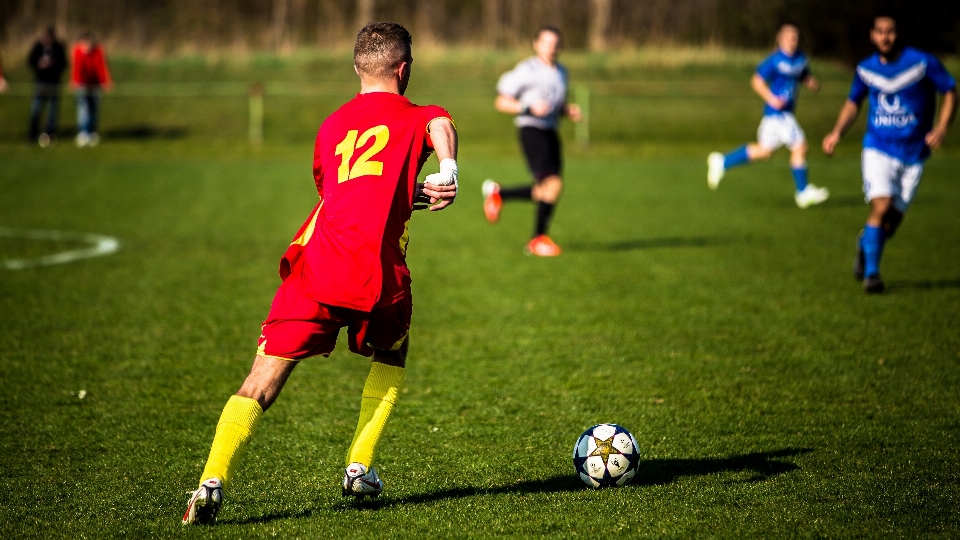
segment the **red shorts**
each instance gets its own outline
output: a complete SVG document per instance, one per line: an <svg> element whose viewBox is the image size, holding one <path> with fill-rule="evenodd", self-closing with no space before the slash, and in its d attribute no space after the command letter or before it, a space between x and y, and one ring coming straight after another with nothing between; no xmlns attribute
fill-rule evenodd
<svg viewBox="0 0 960 540"><path fill-rule="evenodd" d="M407 335L411 323L412 302L409 296L393 304L366 312L315 302L304 295L295 279L285 279L276 293L267 319L262 325L262 332L258 342L258 355L288 360L298 360L317 355L327 356L334 350L340 329L348 327L349 347L352 352L368 357L373 355L374 349L395 350L401 346Z"/></svg>

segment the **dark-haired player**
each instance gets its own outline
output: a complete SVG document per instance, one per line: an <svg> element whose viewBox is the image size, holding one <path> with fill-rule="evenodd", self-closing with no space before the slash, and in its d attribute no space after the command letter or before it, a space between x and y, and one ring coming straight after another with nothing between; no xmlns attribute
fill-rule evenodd
<svg viewBox="0 0 960 540"><path fill-rule="evenodd" d="M818 91L819 83L810 71L808 58L799 48L799 31L795 25L783 24L776 35L777 50L761 62L751 80L752 89L764 102L763 117L757 131L757 142L744 145L724 155L718 152L711 153L708 157L708 186L715 190L729 168L756 161L769 159L782 145L790 149L790 165L795 187L795 202L800 209L821 203L829 197L827 188L818 187L808 182L807 156L808 146L805 135L794 115L799 84L803 84L813 91Z"/></svg>
<svg viewBox="0 0 960 540"><path fill-rule="evenodd" d="M561 117L565 115L574 121L581 121L581 111L577 104L567 104L568 75L565 67L556 62L562 39L558 28L546 26L538 30L533 46L535 55L521 62L512 70L502 75L497 85L496 110L516 116L514 123L519 129L520 142L534 180L534 184L504 189L491 180L483 182L484 209L487 220L496 224L504 201L513 200L533 201L537 203L534 233L526 248L528 254L540 256L557 256L562 250L547 235L550 220L562 190L562 165L561 146L557 129Z"/></svg>
<svg viewBox="0 0 960 540"><path fill-rule="evenodd" d="M834 128L823 140L822 146L826 154L832 155L841 137L856 121L863 98L868 98L867 130L864 137L861 164L865 197L870 205L870 212L859 238L854 273L867 293L880 293L886 289L878 271L884 243L893 237L920 183L924 163L932 150L940 147L954 118L957 98L955 80L935 56L911 47L901 47L897 40L896 20L889 15L876 16L869 36L878 51L858 64L849 96L840 112ZM937 92L943 94L939 117L934 123Z"/></svg>
<svg viewBox="0 0 960 540"><path fill-rule="evenodd" d="M441 210L452 203L457 192L457 135L449 113L438 106L416 106L403 96L411 76L411 35L397 23L371 23L358 32L353 59L362 86L359 94L328 117L319 128L315 143L314 176L320 199L280 262L281 283L262 328L257 354L251 370L237 394L231 397L222 412L207 463L183 517L183 523L214 523L235 466L263 412L273 403L299 360L332 352L341 328L347 327L350 351L374 358L362 395L359 423L346 459L343 495L377 496L384 487L372 465L376 446L403 383L412 305L409 272L405 262L409 222L415 202L433 204L430 210ZM428 176L426 185L417 185L416 178L432 151L440 161L440 172Z"/></svg>

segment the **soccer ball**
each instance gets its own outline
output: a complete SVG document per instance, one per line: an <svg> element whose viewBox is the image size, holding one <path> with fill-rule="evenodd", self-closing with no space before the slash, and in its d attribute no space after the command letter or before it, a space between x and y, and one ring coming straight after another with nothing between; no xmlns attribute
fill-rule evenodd
<svg viewBox="0 0 960 540"><path fill-rule="evenodd" d="M620 487L630 482L636 473L639 456L638 446L632 434L624 428L615 424L600 424L587 429L578 439L573 451L573 461L576 471L582 480L591 488Z"/></svg>

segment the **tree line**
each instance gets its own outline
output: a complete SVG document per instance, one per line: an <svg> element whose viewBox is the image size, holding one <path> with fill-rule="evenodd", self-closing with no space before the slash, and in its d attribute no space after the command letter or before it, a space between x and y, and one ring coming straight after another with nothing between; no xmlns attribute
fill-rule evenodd
<svg viewBox="0 0 960 540"><path fill-rule="evenodd" d="M772 46L775 30L782 22L793 22L801 28L805 48L816 55L852 60L870 51L867 35L873 13L885 8L900 17L902 32L910 43L941 53L960 52L960 2L936 0L0 0L0 41L5 49L25 49L43 27L53 24L61 35L73 40L83 29L92 31L111 48L132 54L218 51L222 50L290 52L307 47L349 47L357 31L369 20L394 20L410 28L418 45L449 45L506 48L527 44L536 28L549 23L563 29L567 48L599 51L650 45L719 46L753 48Z"/></svg>

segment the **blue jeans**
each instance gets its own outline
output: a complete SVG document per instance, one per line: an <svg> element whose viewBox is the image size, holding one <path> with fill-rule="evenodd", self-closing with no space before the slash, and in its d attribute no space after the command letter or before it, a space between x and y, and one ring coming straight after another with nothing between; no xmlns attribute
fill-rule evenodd
<svg viewBox="0 0 960 540"><path fill-rule="evenodd" d="M48 110L45 130L42 132L53 135L56 133L59 108L59 84L37 83L35 87L35 91L31 107L29 123L29 135L30 139L36 139L40 133L40 121L43 111L45 105L48 105Z"/></svg>
<svg viewBox="0 0 960 540"><path fill-rule="evenodd" d="M97 132L98 124L98 118L101 93L99 87L82 87L75 92L77 107L77 117L78 131L89 135Z"/></svg>

